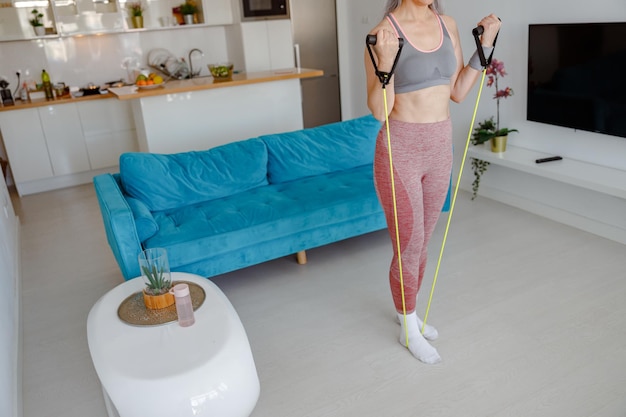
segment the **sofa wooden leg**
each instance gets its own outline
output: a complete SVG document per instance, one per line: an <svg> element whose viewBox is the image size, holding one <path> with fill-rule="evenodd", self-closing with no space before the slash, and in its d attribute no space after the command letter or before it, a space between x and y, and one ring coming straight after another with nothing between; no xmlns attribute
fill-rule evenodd
<svg viewBox="0 0 626 417"><path fill-rule="evenodd" d="M296 256L298 264L305 265L307 262L306 252L304 250L302 251L297 252Z"/></svg>

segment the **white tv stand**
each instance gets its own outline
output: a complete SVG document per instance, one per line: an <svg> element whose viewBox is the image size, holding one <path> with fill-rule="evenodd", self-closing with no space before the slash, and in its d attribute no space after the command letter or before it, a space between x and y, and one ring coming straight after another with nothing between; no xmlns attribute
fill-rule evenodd
<svg viewBox="0 0 626 417"><path fill-rule="evenodd" d="M535 159L555 156L541 152L508 145L505 153L493 153L485 146L471 146L468 151L468 157L478 158L492 163L483 175L478 194L488 197L619 242L626 244L626 171L563 157L563 160L536 164Z"/></svg>

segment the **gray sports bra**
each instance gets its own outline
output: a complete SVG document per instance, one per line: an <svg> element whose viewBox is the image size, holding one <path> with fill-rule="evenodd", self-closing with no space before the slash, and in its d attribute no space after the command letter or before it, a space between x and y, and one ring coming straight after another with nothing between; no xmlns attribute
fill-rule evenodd
<svg viewBox="0 0 626 417"><path fill-rule="evenodd" d="M455 73L457 65L454 49L450 36L440 16L438 17L442 35L440 44L434 49L430 51L423 51L414 46L404 34L394 16L390 12L386 17L395 29L398 37L404 38L404 44L394 74L394 93L405 93L439 85L449 84L451 76Z"/></svg>

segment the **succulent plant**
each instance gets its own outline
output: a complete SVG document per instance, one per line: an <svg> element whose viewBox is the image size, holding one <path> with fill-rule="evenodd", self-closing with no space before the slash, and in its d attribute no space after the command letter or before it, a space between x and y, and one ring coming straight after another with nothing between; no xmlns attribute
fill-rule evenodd
<svg viewBox="0 0 626 417"><path fill-rule="evenodd" d="M164 272L164 268L159 268L154 264L148 266L142 266L142 270L145 277L148 282L146 282L146 292L156 295L162 294L170 290L171 285L171 281L168 274L167 276Z"/></svg>

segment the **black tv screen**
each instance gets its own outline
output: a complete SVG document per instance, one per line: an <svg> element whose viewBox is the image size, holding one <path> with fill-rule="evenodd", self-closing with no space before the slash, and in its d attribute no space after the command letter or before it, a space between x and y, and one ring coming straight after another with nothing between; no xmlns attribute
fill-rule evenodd
<svg viewBox="0 0 626 417"><path fill-rule="evenodd" d="M528 49L527 120L622 137L626 137L626 22L620 23L548 24L529 24Z"/></svg>

